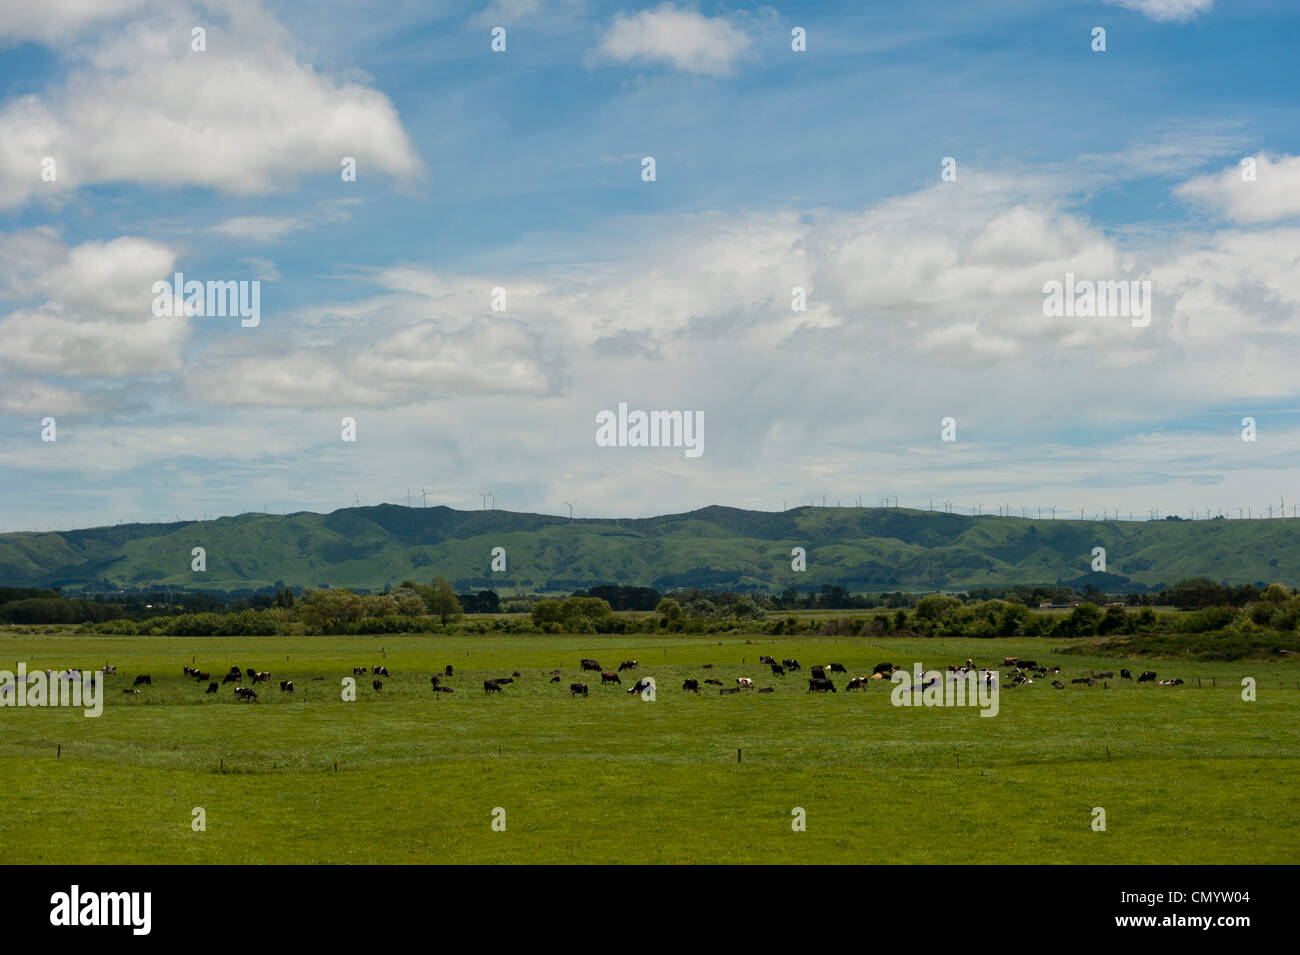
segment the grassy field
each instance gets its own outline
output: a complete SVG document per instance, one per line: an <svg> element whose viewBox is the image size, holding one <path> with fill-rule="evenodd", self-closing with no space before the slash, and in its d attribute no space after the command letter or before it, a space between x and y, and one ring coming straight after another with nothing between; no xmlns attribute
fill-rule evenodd
<svg viewBox="0 0 1300 955"><path fill-rule="evenodd" d="M628 636L225 638L124 638L7 634L0 638L0 669L116 665L101 718L85 719L80 710L0 708L0 844L6 863L799 862L1296 863L1300 858L1300 667L1293 663L1197 663L1144 659L1131 666L1187 681L1172 688L1121 682L1055 691L1045 682L1001 693L999 716L981 719L976 708L897 708L879 680L864 693L806 694L806 679L773 677L754 663L760 653L812 663L843 662L852 674L884 661L940 667L966 659L997 664L1008 654L1060 665L1065 682L1085 669L1120 670L1122 659L1048 653L1062 641ZM211 697L180 672L191 661L220 677L229 666L252 667L295 682L293 696L262 684L255 704L237 704L230 685ZM633 657L660 685L653 704L579 674L578 660L595 656L608 670ZM752 676L774 694L683 693L687 678ZM379 694L360 678L356 703L342 701L340 681L356 666L383 663L391 673ZM519 670L522 676L501 695L484 696L481 680ZM454 665L453 694L431 694L428 675ZM141 672L155 683L136 697L121 692ZM592 685L590 698L569 699L568 683L581 678ZM1258 680L1258 701L1241 701L1242 677ZM1094 806L1106 809L1106 832L1091 829ZM193 807L206 812L206 832L191 830ZM792 831L793 808L806 810L806 832ZM495 807L505 809L506 831L490 828Z"/></svg>

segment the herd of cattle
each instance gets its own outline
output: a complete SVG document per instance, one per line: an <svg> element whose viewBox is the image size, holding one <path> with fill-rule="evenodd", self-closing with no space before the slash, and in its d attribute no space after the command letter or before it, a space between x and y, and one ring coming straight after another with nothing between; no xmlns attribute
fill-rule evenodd
<svg viewBox="0 0 1300 955"><path fill-rule="evenodd" d="M952 679L975 671L987 685L1008 689L1032 685L1036 678L1044 679L1061 673L1058 666L1041 666L1035 661L1006 656L999 671L988 668L978 670L970 658L960 665L948 665L948 677ZM258 695L253 686L272 681L269 672L230 666L220 684L235 683L234 696L237 701L256 702ZM722 680L707 678L685 678L681 690L698 694L704 686L716 686L720 695L737 694L745 690L774 694L775 686L756 687L753 677L737 677L734 687L725 686ZM807 692L838 692L829 674L847 674L847 668L839 663L810 666ZM613 671L606 670L594 659L582 658L579 665L583 672L599 672L602 685L622 685L622 672L639 669L638 660L625 660ZM887 662L876 665L871 673L848 678L846 690L865 690L873 680L889 680L899 667ZM772 656L760 655L758 664L769 666L772 676L783 677L803 669L797 660L787 658L778 663ZM185 664L183 674L201 684L206 683L206 694L218 693L219 685L208 672ZM484 679L483 694L500 693L522 675L516 669L511 676ZM1114 678L1114 671L1097 672L1084 669L1082 676L1071 680L1071 684L1090 686ZM444 682L454 676L453 666L447 665L443 673L430 677L432 693L453 693L453 688ZM1157 680L1156 672L1148 669L1137 676L1136 683L1158 683L1162 686L1183 685L1182 679ZM352 667L352 676L391 676L384 665ZM625 691L629 694L641 693L655 687L654 677L642 677ZM152 676L143 674L135 677L133 684L123 693L139 695L141 686L152 686ZM589 683L573 682L569 684L570 697L590 695ZM70 679L82 676L80 670L51 671L51 678L58 674ZM295 693L293 680L279 680L280 692ZM550 670L550 684L561 683L561 669ZM105 665L100 672L106 675L116 675L116 666ZM1122 680L1135 679L1129 669L1120 669L1119 674ZM383 681L374 678L371 686L376 693L383 690ZM1059 691L1067 688L1058 678L1050 685ZM702 664L702 670L713 670L713 664ZM925 685L935 683L940 676L934 675ZM96 674L92 673L87 678L93 683Z"/></svg>

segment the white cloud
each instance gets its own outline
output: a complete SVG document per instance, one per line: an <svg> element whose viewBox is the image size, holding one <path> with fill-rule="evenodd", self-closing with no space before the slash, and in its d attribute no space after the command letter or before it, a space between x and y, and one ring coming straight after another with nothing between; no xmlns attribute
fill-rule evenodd
<svg viewBox="0 0 1300 955"><path fill-rule="evenodd" d="M1214 209L1235 222L1246 224L1269 222L1300 216L1300 156L1280 156L1261 152L1254 155L1255 181L1246 181L1242 176L1243 168L1240 164L1226 168L1220 174L1200 176L1178 186L1174 191L1175 196Z"/></svg>
<svg viewBox="0 0 1300 955"><path fill-rule="evenodd" d="M1140 12L1149 18L1158 21L1187 22L1202 13L1207 12L1212 8L1214 0L1107 0L1107 2Z"/></svg>
<svg viewBox="0 0 1300 955"><path fill-rule="evenodd" d="M409 182L421 173L421 164L392 103L383 94L359 82L328 77L298 56L292 36L254 5L230 7L228 19L214 20L174 11L117 27L108 35L70 46L65 52L72 64L65 81L41 94L13 98L0 107L0 207L18 205L35 198L57 198L80 186L113 181L168 186L196 185L240 195L260 194L288 186L307 175L338 175L343 156L356 158L360 175L387 175ZM207 52L192 52L188 32L195 21L207 23ZM56 159L58 175L55 183L41 181L39 164L45 155Z"/></svg>
<svg viewBox="0 0 1300 955"><path fill-rule="evenodd" d="M38 261L29 262L25 274L11 281L5 292L12 297L36 302L0 317L0 366L66 378L128 377L177 370L181 365L179 349L190 331L187 318L157 318L152 313L152 284L172 271L176 254L163 245L127 236L107 242L90 241L68 249L57 243L50 232L38 229L35 237L45 245ZM0 240L0 261L17 239L33 233L23 233Z"/></svg>
<svg viewBox="0 0 1300 955"><path fill-rule="evenodd" d="M678 9L671 3L665 3L655 8L630 15L617 15L600 43L598 52L618 62L639 61L667 63L684 72L718 75L730 74L737 59L749 49L751 42L749 35L726 19L706 17L694 11Z"/></svg>

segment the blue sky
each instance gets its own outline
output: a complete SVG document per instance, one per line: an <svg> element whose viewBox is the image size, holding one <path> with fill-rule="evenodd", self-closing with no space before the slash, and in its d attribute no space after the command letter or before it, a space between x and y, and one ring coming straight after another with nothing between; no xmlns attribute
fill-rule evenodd
<svg viewBox="0 0 1300 955"><path fill-rule="evenodd" d="M1190 513L1300 497L1294 371L1300 302L1300 156L1294 4L1181 0L987 3L607 4L568 0L499 0L494 4L56 2L0 14L0 526L13 530L344 506L417 497L455 507L478 507L480 490L495 490L497 507L610 516L676 512L711 504L770 508L817 499L1026 506ZM1150 280L1155 294L1149 328L1112 316L1064 321L1043 316L1042 285L1070 271L1097 281ZM150 284L177 271L201 280L261 281L262 322L152 316ZM707 451L596 447L594 416L618 405L703 412ZM341 156L358 158L357 182L340 180ZM939 441L942 417L957 418L957 442ZM340 441L342 417L358 420L358 441ZM808 289L808 311L791 311L792 287ZM1258 419L1257 441L1241 441L1242 417ZM942 158L957 159L957 181L940 182ZM655 157L657 180L641 181L641 157ZM56 418L58 441L40 441L44 417ZM506 52L489 49L494 26L506 28ZM491 288L507 290L506 311L490 309ZM1254 159L1258 179L1242 182L1238 162ZM206 29L206 51L191 50L192 27ZM791 50L792 28L807 31L806 52ZM1106 29L1106 52L1090 49L1096 26ZM43 158L56 159L56 181L40 178Z"/></svg>

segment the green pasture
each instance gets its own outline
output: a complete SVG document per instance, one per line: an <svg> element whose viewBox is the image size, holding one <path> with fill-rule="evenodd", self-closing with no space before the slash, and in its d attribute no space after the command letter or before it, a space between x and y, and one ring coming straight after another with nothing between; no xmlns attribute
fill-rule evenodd
<svg viewBox="0 0 1300 955"><path fill-rule="evenodd" d="M1300 860L1300 667L1293 662L1190 662L1061 654L1065 641L627 635L151 638L0 634L0 669L116 666L99 719L68 709L0 707L0 849L9 863L789 862L884 863L1294 863ZM809 694L801 674L778 678L756 663L759 654L844 664L852 676L883 662L941 668L967 659L997 666L1008 654L1062 667L1063 692L1045 682L1001 692L997 717L981 717L977 708L907 708L891 706L888 683L854 693ZM271 672L255 703L236 703L230 684L213 696L180 672L191 661L218 680L231 665ZM659 684L654 703L611 686L577 669L581 657L594 657L609 671L631 658ZM1184 686L1069 685L1082 671L1124 668L1184 679ZM717 678L732 687L741 675L776 693L683 693L683 678ZM341 682L355 666L378 664L391 671L376 693L370 675L357 680L357 702L344 702ZM453 665L452 694L432 694L428 677ZM484 695L483 679L521 674L502 694ZM154 679L138 696L122 693L141 672ZM1257 700L1242 701L1242 678L1255 678ZM571 699L568 684L588 682L590 697ZM205 810L206 832L191 829L193 808ZM791 828L796 806L806 811L806 832ZM1106 832L1092 829L1094 807L1106 812ZM496 808L505 810L505 831L491 828ZM280 693L280 679L293 679L296 693Z"/></svg>

